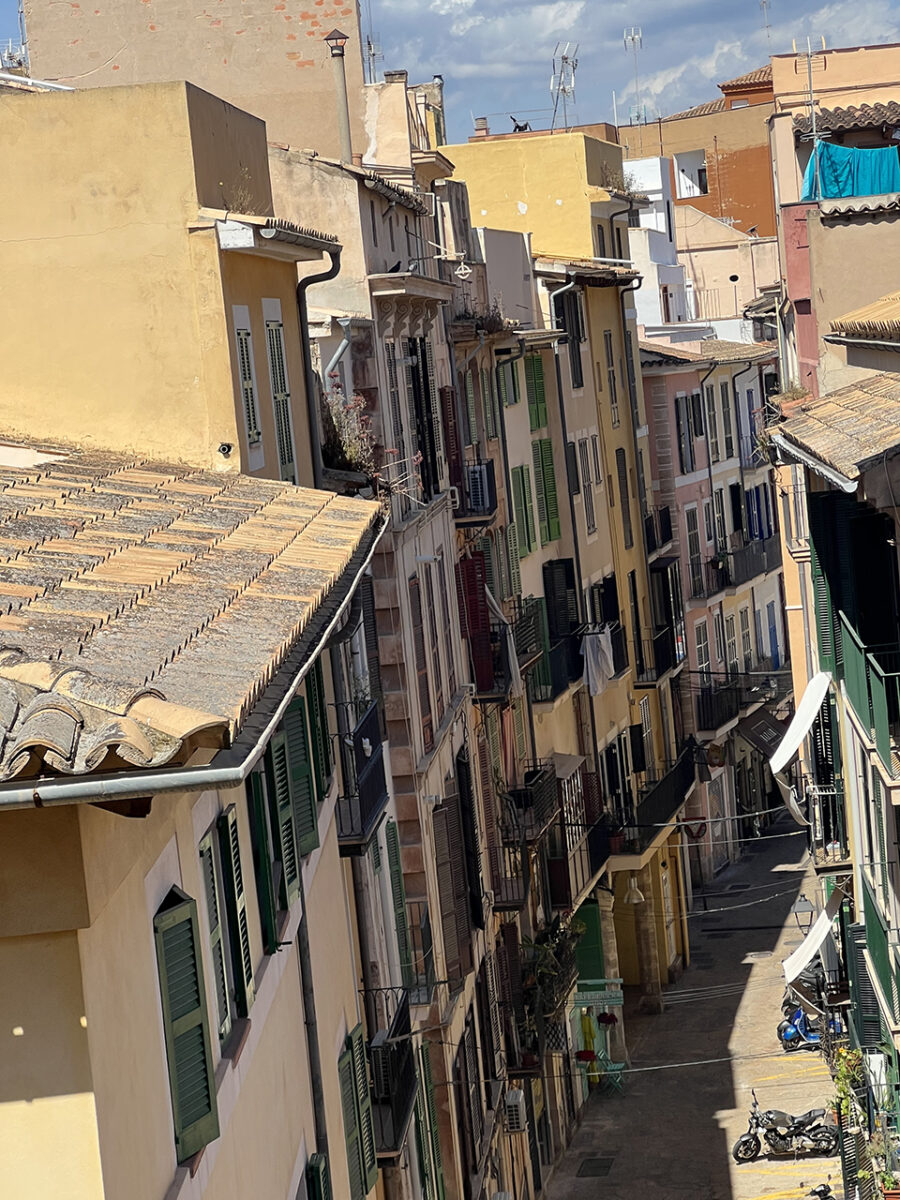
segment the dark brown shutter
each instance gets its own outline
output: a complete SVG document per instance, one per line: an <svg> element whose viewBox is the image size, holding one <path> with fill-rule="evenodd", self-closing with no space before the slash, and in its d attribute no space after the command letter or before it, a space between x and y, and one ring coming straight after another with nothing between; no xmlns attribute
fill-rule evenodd
<svg viewBox="0 0 900 1200"><path fill-rule="evenodd" d="M563 639L578 626L578 599L575 584L574 561L568 558L552 560L543 564L544 591L546 600L549 636L552 643Z"/></svg>
<svg viewBox="0 0 900 1200"><path fill-rule="evenodd" d="M454 389L448 386L439 388L439 396L445 439L445 446L450 484L462 491L464 478L462 450Z"/></svg>
<svg viewBox="0 0 900 1200"><path fill-rule="evenodd" d="M642 723L638 723L629 725L629 732L632 767L633 771L638 773L643 772L647 769Z"/></svg>
<svg viewBox="0 0 900 1200"><path fill-rule="evenodd" d="M409 589L416 671L423 733L424 747L427 753L432 747L434 739L424 633L422 601L419 577L414 575L409 580Z"/></svg>
<svg viewBox="0 0 900 1200"><path fill-rule="evenodd" d="M490 614L487 602L485 557L482 552L475 552L468 558L462 559L456 566L461 632L468 642L476 686L481 692L491 692L494 682L494 658L491 640Z"/></svg>
<svg viewBox="0 0 900 1200"><path fill-rule="evenodd" d="M476 799L472 783L470 759L467 748L463 747L456 756L456 771L463 831L470 913L473 926L484 930L485 920L483 896L481 847Z"/></svg>
<svg viewBox="0 0 900 1200"><path fill-rule="evenodd" d="M485 830L489 871L492 888L496 894L500 889L503 875L502 866L502 855L493 782L493 775L489 747L485 738L481 736L477 742L477 752L482 801L485 817Z"/></svg>
<svg viewBox="0 0 900 1200"><path fill-rule="evenodd" d="M461 985L472 964L470 905L463 832L458 794L451 790L442 804L433 810L433 822L441 920L447 964L447 976L454 991L456 984Z"/></svg>

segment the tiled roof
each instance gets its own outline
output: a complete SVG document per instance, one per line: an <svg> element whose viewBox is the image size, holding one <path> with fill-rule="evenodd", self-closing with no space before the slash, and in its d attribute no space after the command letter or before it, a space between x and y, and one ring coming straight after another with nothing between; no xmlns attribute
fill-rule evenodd
<svg viewBox="0 0 900 1200"><path fill-rule="evenodd" d="M663 121L668 121L714 114L725 110L726 106L726 102L724 98L718 98L718 99L702 103L685 110L675 113L663 118Z"/></svg>
<svg viewBox="0 0 900 1200"><path fill-rule="evenodd" d="M824 199L819 202L820 215L824 218L839 218L844 216L851 218L856 215L869 215L900 210L900 193L888 193L880 195Z"/></svg>
<svg viewBox="0 0 900 1200"><path fill-rule="evenodd" d="M870 304L834 319L831 323L831 328L834 332L862 338L867 338L900 341L900 290L882 297Z"/></svg>
<svg viewBox="0 0 900 1200"><path fill-rule="evenodd" d="M870 105L850 106L845 108L821 109L816 114L817 129L835 132L886 126L900 126L900 103L892 101ZM810 115L795 115L793 122L795 133L802 134L811 132L812 124Z"/></svg>
<svg viewBox="0 0 900 1200"><path fill-rule="evenodd" d="M850 480L854 480L870 465L880 460L884 454L900 450L900 374L886 373L867 378L819 398L807 400L795 408L790 418L773 430L783 441L793 444Z"/></svg>
<svg viewBox="0 0 900 1200"><path fill-rule="evenodd" d="M745 74L719 84L719 88L723 91L739 90L750 87L772 83L773 76L771 62L764 66L751 71Z"/></svg>
<svg viewBox="0 0 900 1200"><path fill-rule="evenodd" d="M607 280L614 282L620 279L628 280L639 274L635 267L624 264L605 263L597 260L577 258L561 255L555 255L534 251L535 270L539 273L548 271L555 274L564 273L571 275Z"/></svg>
<svg viewBox="0 0 900 1200"><path fill-rule="evenodd" d="M642 365L647 366L671 364L695 364L711 362L710 358L678 346L656 341L650 341L640 340L639 345Z"/></svg>
<svg viewBox="0 0 900 1200"><path fill-rule="evenodd" d="M774 342L743 343L711 338L700 341L701 353L719 363L733 361L761 360L775 357L777 353L777 346Z"/></svg>
<svg viewBox="0 0 900 1200"><path fill-rule="evenodd" d="M0 779L73 774L185 762L198 747L228 745L292 647L332 590L348 586L342 576L377 524L378 504L237 474L219 474L103 453L68 454L28 467L0 466Z"/></svg>

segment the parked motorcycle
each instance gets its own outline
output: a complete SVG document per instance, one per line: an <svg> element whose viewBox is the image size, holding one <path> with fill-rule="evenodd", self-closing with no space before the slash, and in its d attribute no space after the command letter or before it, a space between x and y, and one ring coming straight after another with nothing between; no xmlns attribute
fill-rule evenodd
<svg viewBox="0 0 900 1200"><path fill-rule="evenodd" d="M753 1089L748 1131L739 1138L732 1148L732 1156L738 1164L755 1160L761 1152L763 1139L771 1152L784 1153L808 1150L827 1156L836 1155L839 1147L839 1133L836 1125L825 1123L826 1110L821 1108L796 1116L777 1110L761 1111L756 1094Z"/></svg>
<svg viewBox="0 0 900 1200"><path fill-rule="evenodd" d="M796 978L795 982L803 986L812 996L821 997L824 993L826 982L826 975L820 958L818 954L809 965L803 969ZM786 986L781 1003L783 1017L789 1019L798 1005L790 986Z"/></svg>
<svg viewBox="0 0 900 1200"><path fill-rule="evenodd" d="M796 1007L791 1016L782 1020L777 1027L777 1034L783 1049L788 1052L795 1051L805 1046L811 1049L819 1048L822 1040L821 1021L812 1020L801 1007ZM839 1035L844 1031L839 1017L830 1017L828 1024L830 1034Z"/></svg>

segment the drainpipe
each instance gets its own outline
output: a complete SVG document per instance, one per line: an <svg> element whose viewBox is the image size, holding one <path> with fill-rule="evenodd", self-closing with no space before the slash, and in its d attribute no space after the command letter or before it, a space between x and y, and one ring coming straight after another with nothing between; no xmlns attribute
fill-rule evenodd
<svg viewBox="0 0 900 1200"><path fill-rule="evenodd" d="M49 91L66 92L71 92L77 89L73 87L54 82L19 75L4 71L0 71L0 82L5 82L14 83L19 85L26 84Z"/></svg>
<svg viewBox="0 0 900 1200"><path fill-rule="evenodd" d="M707 462L708 478L710 486L710 501L712 506L713 518L714 543L717 556L720 552L717 524L715 520L715 503L712 467L709 438L708 417L708 412L705 400L704 385L706 380L716 369L718 364L714 363L699 381L699 388L701 411L703 417L704 437L707 453Z"/></svg>
<svg viewBox="0 0 900 1200"><path fill-rule="evenodd" d="M505 419L505 415L502 411L502 400L499 425L505 487L508 503L511 502L512 493L509 460L508 444ZM526 352L526 344L524 338L518 338L518 351L504 358L502 362L495 361L494 371L495 375L495 386L499 400L501 396L500 382L500 372L505 365L514 363L523 359Z"/></svg>
<svg viewBox="0 0 900 1200"><path fill-rule="evenodd" d="M313 468L314 485L318 488L322 486L323 466L317 396L317 379L313 368L309 336L309 327L306 294L309 287L314 284L328 281L336 277L340 271L342 247L338 246L328 251L331 260L329 268L323 272L302 277L297 283L296 296L300 329L301 351L303 358L310 440Z"/></svg>
<svg viewBox="0 0 900 1200"><path fill-rule="evenodd" d="M323 386L327 392L329 385L328 380L351 344L350 333L352 318L338 318L337 322L342 332L342 340L337 349L324 370Z"/></svg>
<svg viewBox="0 0 900 1200"><path fill-rule="evenodd" d="M302 909L297 935L298 961L309 1065L310 1087L312 1095L316 1148L319 1153L328 1156L327 1122L317 1021L315 996L308 928L308 913L303 875L304 870L302 864L299 875L299 898Z"/></svg>
<svg viewBox="0 0 900 1200"><path fill-rule="evenodd" d="M752 370L754 362L750 361L742 370L735 373L731 378L732 401L733 401L738 442L739 475L741 483L742 497L741 501L743 509L744 486L745 478L743 463L741 456L741 432L740 409L736 381L740 376Z"/></svg>

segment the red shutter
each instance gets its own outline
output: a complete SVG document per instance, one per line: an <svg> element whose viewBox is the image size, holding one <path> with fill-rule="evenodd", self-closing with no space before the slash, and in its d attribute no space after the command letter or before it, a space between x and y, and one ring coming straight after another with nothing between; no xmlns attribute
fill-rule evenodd
<svg viewBox="0 0 900 1200"><path fill-rule="evenodd" d="M494 659L491 639L490 618L486 592L486 568L484 554L476 551L471 557L461 560L457 565L457 585L462 635L468 640L476 686L480 692L490 692L494 684Z"/></svg>
<svg viewBox="0 0 900 1200"><path fill-rule="evenodd" d="M462 494L464 477L463 464L463 455L456 406L455 390L449 386L439 388L440 404L445 440L445 445L450 485L459 488Z"/></svg>

